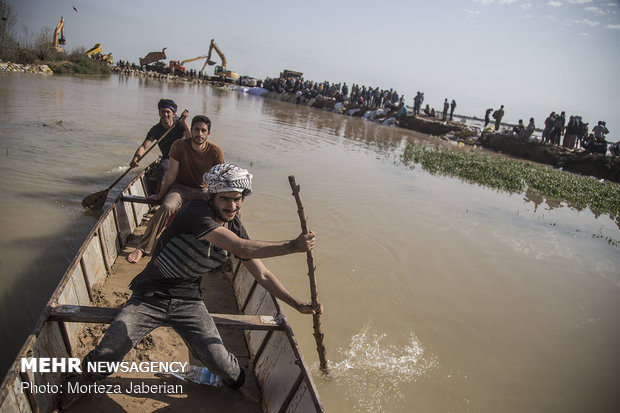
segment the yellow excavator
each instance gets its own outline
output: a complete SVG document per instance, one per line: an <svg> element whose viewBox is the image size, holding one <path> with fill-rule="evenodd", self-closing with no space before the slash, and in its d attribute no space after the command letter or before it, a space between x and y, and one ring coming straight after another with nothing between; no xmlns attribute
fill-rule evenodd
<svg viewBox="0 0 620 413"><path fill-rule="evenodd" d="M214 78L218 80L233 82L239 78L239 74L233 71L227 70L226 65L226 58L213 39L211 39L210 46L205 64L203 66L201 72L203 72L207 64L213 65L217 62L211 60L212 51L215 50L219 56L221 60L221 65L216 66L214 70Z"/></svg>
<svg viewBox="0 0 620 413"><path fill-rule="evenodd" d="M55 29L53 37L53 46L55 50L60 52L64 52L64 49L59 46L61 45L65 45L66 41L64 35L64 17L61 17L61 18Z"/></svg>

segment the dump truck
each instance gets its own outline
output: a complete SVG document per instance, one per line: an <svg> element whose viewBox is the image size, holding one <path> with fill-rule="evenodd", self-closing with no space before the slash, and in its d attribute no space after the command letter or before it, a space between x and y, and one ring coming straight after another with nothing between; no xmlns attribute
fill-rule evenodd
<svg viewBox="0 0 620 413"><path fill-rule="evenodd" d="M102 54L102 47L101 43L96 43L93 47L85 52L85 55L90 58L95 59L102 62L113 64L113 58L112 53Z"/></svg>
<svg viewBox="0 0 620 413"><path fill-rule="evenodd" d="M166 59L166 57L165 50L168 48L163 48L161 52L149 52L144 58L140 58L139 61L140 61L140 65L143 66L148 65L157 61Z"/></svg>

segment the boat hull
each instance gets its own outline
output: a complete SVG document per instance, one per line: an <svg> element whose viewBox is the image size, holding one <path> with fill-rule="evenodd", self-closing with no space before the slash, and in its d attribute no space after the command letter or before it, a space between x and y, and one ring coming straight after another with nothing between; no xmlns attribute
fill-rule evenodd
<svg viewBox="0 0 620 413"><path fill-rule="evenodd" d="M28 382L40 386L60 386L63 381L62 373L34 373L29 370L21 371L21 358L70 358L82 353L80 337L86 322L106 323L105 319L93 319L85 312L81 319L64 315L60 310L78 306L88 310L95 307L95 288L105 283L117 260L123 260L123 251L135 230L143 223L143 217L148 214L150 205L135 200L146 196L144 173L141 173L127 184L124 190L104 212L77 253L48 302L34 329L25 342L3 381L0 390L0 412L51 412L57 409L57 393L25 391L23 383ZM263 396L262 406L264 412L319 412L324 410L308 368L302 356L290 326L277 300L261 287L240 262L234 262L231 289L239 314L259 317L240 317L222 315L225 322L218 324L219 328L245 329L245 339L249 356L249 365L253 369ZM262 323L255 321L261 317L270 321L277 320L277 327L255 326Z"/></svg>

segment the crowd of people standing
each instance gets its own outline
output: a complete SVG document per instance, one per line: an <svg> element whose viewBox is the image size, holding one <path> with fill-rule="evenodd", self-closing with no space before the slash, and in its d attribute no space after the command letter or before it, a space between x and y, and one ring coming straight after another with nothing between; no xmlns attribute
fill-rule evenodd
<svg viewBox="0 0 620 413"><path fill-rule="evenodd" d="M404 113L408 113L405 97L392 88L388 89L383 89L376 87L354 84L349 88L346 82L340 83L331 83L327 81L317 82L305 80L301 77L282 77L276 78L266 78L262 83L262 87L272 92L296 94L300 103L302 97L306 99L321 97L333 99L337 102L353 104L366 107L370 109L383 109L387 111L397 111L397 118ZM450 103L446 97L442 114L442 120L453 120L456 102L453 98ZM413 99L413 107L412 114L419 117L424 100L424 93L418 91ZM426 117L437 117L436 111L427 104L423 112Z"/></svg>
<svg viewBox="0 0 620 413"><path fill-rule="evenodd" d="M383 108L392 109L396 110L400 105L404 105L404 95L400 95L397 91L392 88L388 90L377 87L363 86L356 84L352 84L350 89L346 82L340 83L331 83L327 81L317 82L306 80L300 77L278 78L268 78L264 80L263 85L266 90L282 93L290 93L308 99L319 97L332 98L339 102L347 102L374 109Z"/></svg>
<svg viewBox="0 0 620 413"><path fill-rule="evenodd" d="M267 78L262 82L263 88L280 93L288 93L297 95L299 103L302 97L308 99L319 97L331 98L339 102L355 104L373 109L395 110L402 114L402 108L406 108L405 97L395 90L354 84L350 87L345 83L316 82L307 80L300 77L293 77ZM609 132L604 121L599 121L589 134L588 123L584 122L581 116L570 116L567 123L565 112L558 114L553 111L545 121L545 125L542 135L542 144L561 145L570 149L583 149L587 151L604 153L607 147L605 136ZM428 117L435 117L440 116L443 121L453 120L456 102L453 98L450 103L447 97L443 103L442 112L438 113L427 104L422 113ZM523 140L529 140L533 135L536 128L534 118L531 118L526 126L522 119L511 129L514 135ZM484 128L493 122L495 131L499 132L504 114L504 104L497 111L490 108L486 110ZM419 117L424 100L424 93L418 91L413 99L413 115Z"/></svg>
<svg viewBox="0 0 620 413"><path fill-rule="evenodd" d="M566 115L563 110L561 113L551 112L545 121L545 127L542 133L542 142L546 144L557 145L561 145L569 149L583 149L590 152L596 152L605 153L607 149L606 135L609 131L606 126L606 121L601 121L589 131L589 124L583 121L582 117L577 115L571 116L566 123Z"/></svg>

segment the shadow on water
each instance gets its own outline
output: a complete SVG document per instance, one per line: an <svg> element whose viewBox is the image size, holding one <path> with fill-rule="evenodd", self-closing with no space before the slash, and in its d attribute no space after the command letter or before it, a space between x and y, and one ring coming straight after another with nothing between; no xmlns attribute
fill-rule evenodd
<svg viewBox="0 0 620 413"><path fill-rule="evenodd" d="M31 191L14 192L15 196L34 200L38 202L42 200L52 200L56 201L62 198L62 203L68 206L74 206L78 209L82 210L81 203L84 198L95 193L106 190L122 173L122 172L117 175L70 176L62 179L63 183L68 187L89 188L76 190L63 189L61 196L53 187L48 191L43 191L39 190L35 192ZM112 202L120 192L132 179L140 173L141 169L136 169L135 172L131 172L113 187L109 190L106 206ZM88 216L98 218L101 214L102 210L84 210L83 212Z"/></svg>
<svg viewBox="0 0 620 413"><path fill-rule="evenodd" d="M11 247L21 250L36 250L37 253L20 274L10 274L14 284L7 287L0 296L0 323L5 330L0 350L2 355L0 361L0 369L4 376L25 340L32 330L46 304L84 240L104 211L133 177L139 173L141 169L136 169L135 174L131 173L111 189L103 209L94 210L81 208L81 200L87 195L106 189L119 176L72 176L63 180L79 188L90 186L96 188L87 194L82 191L64 191L60 199L57 192L23 192L15 195L38 202L48 199L58 201L75 210L79 215L63 229L53 234L35 238L25 236L11 243Z"/></svg>
<svg viewBox="0 0 620 413"><path fill-rule="evenodd" d="M23 239L18 241L16 246L26 249L35 246L43 252L32 259L26 268L19 274L12 274L13 285L6 288L0 299L0 315L1 323L4 329L1 352L0 369L4 375L23 344L24 340L31 332L40 314L79 247L71 238L66 237L65 230L45 237ZM87 225L79 230L85 234L89 229Z"/></svg>
<svg viewBox="0 0 620 413"><path fill-rule="evenodd" d="M40 237L24 237L11 242L11 247L24 251L36 251L26 267L17 274L11 274L12 285L6 286L0 297L0 323L5 331L1 333L3 337L1 348L0 370L4 376L27 336L31 333L41 313L88 233L93 227L101 215L102 210L82 210L82 219L78 218L69 223L65 228L54 233ZM39 193L35 196L39 200L47 195ZM68 196L79 198L83 195L75 193ZM22 196L36 198L33 194L26 193ZM50 198L58 195L49 193Z"/></svg>

